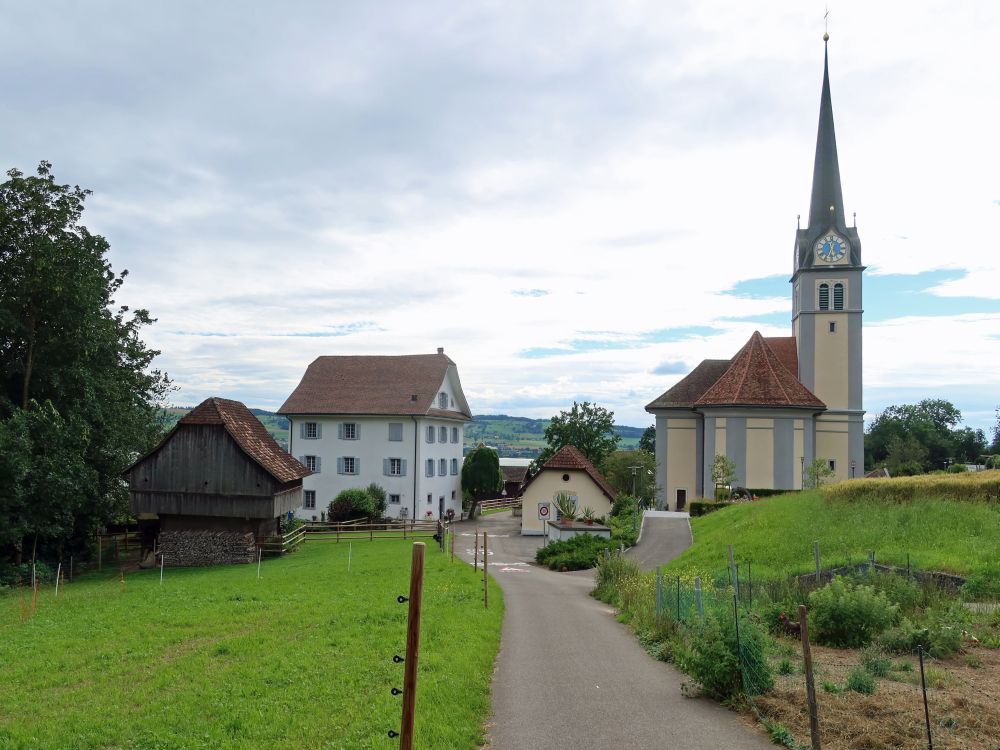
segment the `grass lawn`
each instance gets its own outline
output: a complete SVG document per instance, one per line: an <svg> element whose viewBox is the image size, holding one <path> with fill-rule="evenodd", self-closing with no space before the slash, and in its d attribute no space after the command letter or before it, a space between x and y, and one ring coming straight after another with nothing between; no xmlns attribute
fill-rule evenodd
<svg viewBox="0 0 1000 750"><path fill-rule="evenodd" d="M19 595L0 596L0 750L83 748L269 748L397 748L386 732L400 729L401 698L390 695L390 688L403 686L403 666L392 663L392 655L405 653L407 606L396 602L397 595L408 594L411 542L387 540L354 544L350 574L347 570L348 545L311 540L287 558L264 562L260 581L254 565L166 570L162 588L156 571L129 574L123 592L116 575L82 577L54 598L52 587L41 590L36 615L21 625ZM490 581L490 610L483 610L481 575L427 545L415 736L417 748L477 748L482 740L482 726L490 711L490 682L499 640L504 601L497 585Z"/></svg>
<svg viewBox="0 0 1000 750"><path fill-rule="evenodd" d="M997 564L997 551L1000 547L1000 504L921 499L910 502L862 501L845 502L825 500L818 491L762 499L750 504L735 505L691 520L695 544L667 566L671 572L713 576L726 571L729 544L733 544L738 562L751 561L754 579L774 579L814 570L813 541L819 540L823 568L866 560L869 548L875 551L877 562L906 566L908 552L912 567L967 575Z"/></svg>

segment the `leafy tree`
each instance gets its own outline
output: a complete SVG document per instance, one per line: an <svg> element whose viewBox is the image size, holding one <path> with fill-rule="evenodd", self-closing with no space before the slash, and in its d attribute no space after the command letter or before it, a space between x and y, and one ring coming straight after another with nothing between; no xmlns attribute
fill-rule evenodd
<svg viewBox="0 0 1000 750"><path fill-rule="evenodd" d="M952 455L955 463L979 463L982 456L988 452L988 447L984 430L966 427L952 431L953 450Z"/></svg>
<svg viewBox="0 0 1000 750"><path fill-rule="evenodd" d="M469 516L474 518L479 503L485 494L500 491L503 487L503 475L500 469L498 453L481 442L478 447L469 452L464 459L461 474L461 487L464 495L470 498L471 504Z"/></svg>
<svg viewBox="0 0 1000 750"><path fill-rule="evenodd" d="M158 352L146 348L139 335L142 327L153 322L145 310L114 309L114 298L128 272L114 273L107 259L108 242L80 223L88 191L55 183L49 162L41 162L34 177L11 169L0 187L0 434L13 451L4 461L11 482L0 489L0 556L20 561L25 543L49 545L48 554L61 554L66 544L81 546L104 524L127 513L127 491L120 472L160 437L159 406L171 389L166 375L149 367Z"/></svg>
<svg viewBox="0 0 1000 750"><path fill-rule="evenodd" d="M737 481L736 468L736 463L723 454L716 454L713 461L711 475L716 488L716 495L721 488L726 488L725 493L728 498L732 485Z"/></svg>
<svg viewBox="0 0 1000 750"><path fill-rule="evenodd" d="M821 458L815 458L806 468L805 487L814 489L819 487L828 479L834 475L834 471L830 467L828 462Z"/></svg>
<svg viewBox="0 0 1000 750"><path fill-rule="evenodd" d="M603 474L618 494L633 495L633 476L631 467L638 466L634 479L634 494L648 501L654 497L656 488L655 481L656 459L652 454L643 450L633 451L616 451L610 454L605 460Z"/></svg>
<svg viewBox="0 0 1000 750"><path fill-rule="evenodd" d="M607 456L616 449L621 439L614 431L614 413L591 402L574 403L572 409L561 412L553 418L543 433L547 444L532 464L532 474L536 471L553 455L560 449L569 445L574 446L600 470Z"/></svg>
<svg viewBox="0 0 1000 750"><path fill-rule="evenodd" d="M384 518L386 513L387 505L387 493L385 489L376 483L372 482L366 489L367 494L372 498L373 504L373 518Z"/></svg>
<svg viewBox="0 0 1000 750"><path fill-rule="evenodd" d="M943 468L946 460L954 458L955 436L952 430L961 422L961 412L951 403L942 399L925 399L914 405L890 406L874 419L865 437L866 465L871 466L882 464L888 458L890 442L895 436L901 439L911 437L926 449L927 453L921 468L925 471L935 468Z"/></svg>
<svg viewBox="0 0 1000 750"><path fill-rule="evenodd" d="M887 454L884 464L891 476L908 476L923 473L929 451L914 437L895 435L890 440Z"/></svg>
<svg viewBox="0 0 1000 750"><path fill-rule="evenodd" d="M639 441L638 446L639 449L655 455L656 432L654 424L645 429Z"/></svg>

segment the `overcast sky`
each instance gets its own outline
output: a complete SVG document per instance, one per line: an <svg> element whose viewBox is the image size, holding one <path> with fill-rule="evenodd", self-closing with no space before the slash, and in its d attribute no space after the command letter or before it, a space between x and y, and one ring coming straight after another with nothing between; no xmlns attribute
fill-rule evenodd
<svg viewBox="0 0 1000 750"><path fill-rule="evenodd" d="M790 335L790 269L797 214L807 215L822 73L824 2L555 2L18 2L0 0L0 167L32 171L40 159L53 161L56 180L91 188L85 224L111 241L113 266L131 271L118 302L149 309L158 322L144 334L178 387L174 403L189 405L216 394L268 409L280 405L314 357L326 354L432 353L440 345L456 361L473 412L547 417L584 398L610 407L621 424L650 425L643 407L705 358L730 358L752 333ZM870 417L889 404L940 396L955 401L971 425L989 430L1000 395L1000 63L1000 2L830 2L830 68L846 210L856 212L865 263L864 401Z"/></svg>

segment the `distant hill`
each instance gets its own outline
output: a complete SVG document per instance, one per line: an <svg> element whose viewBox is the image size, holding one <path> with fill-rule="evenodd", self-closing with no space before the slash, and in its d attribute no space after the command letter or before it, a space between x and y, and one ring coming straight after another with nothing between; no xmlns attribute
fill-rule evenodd
<svg viewBox="0 0 1000 750"><path fill-rule="evenodd" d="M475 415L472 422L465 426L465 446L470 447L482 442L496 448L502 457L514 457L535 458L545 445L544 432L549 423L550 419L536 419L501 414L497 415ZM250 408L251 412L260 420L279 444L287 450L288 440L288 419L268 410ZM615 432L622 437L620 448L626 450L636 449L645 428L615 425ZM171 407L164 410L162 421L166 429L172 428L180 418L194 407Z"/></svg>

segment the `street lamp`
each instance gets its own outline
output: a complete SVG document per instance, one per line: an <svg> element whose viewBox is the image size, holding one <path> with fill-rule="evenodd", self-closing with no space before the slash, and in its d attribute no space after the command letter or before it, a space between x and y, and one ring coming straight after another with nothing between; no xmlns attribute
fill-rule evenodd
<svg viewBox="0 0 1000 750"><path fill-rule="evenodd" d="M850 477L852 480L855 476L856 461L855 460L851 460L850 465Z"/></svg>
<svg viewBox="0 0 1000 750"><path fill-rule="evenodd" d="M633 533L636 529L638 510L638 503L636 493L636 479L637 473L642 467L638 465L627 467L631 470L632 482L633 512Z"/></svg>

